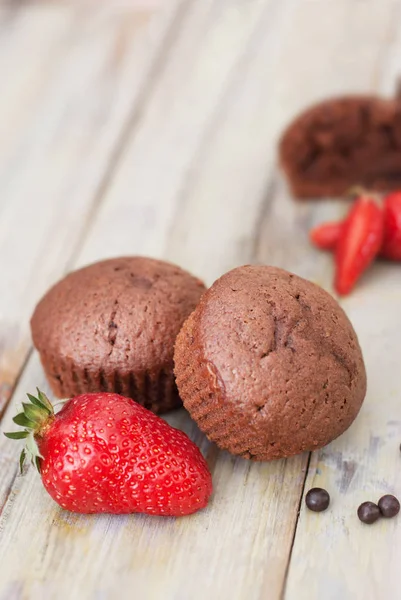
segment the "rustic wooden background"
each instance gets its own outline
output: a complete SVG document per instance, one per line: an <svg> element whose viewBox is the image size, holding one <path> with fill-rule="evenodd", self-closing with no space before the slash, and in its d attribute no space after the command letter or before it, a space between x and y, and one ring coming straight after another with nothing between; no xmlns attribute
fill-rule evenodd
<svg viewBox="0 0 401 600"><path fill-rule="evenodd" d="M136 253L170 259L211 282L231 267L250 262L277 264L331 288L332 266L330 258L311 249L306 232L315 223L345 211L342 203L294 204L276 167L276 139L286 122L308 103L332 94L361 91L391 94L401 67L401 0L116 0L68 3L56 1L0 3L0 400L1 430L9 429L16 403L37 386L47 389L37 357L30 344L29 317L39 296L66 271L99 258ZM0 436L0 600L107 600L111 599L222 600L375 600L400 598L399 575L401 556L401 520L382 521L369 528L358 522L355 508L366 499L376 500L385 492L401 494L401 378L400 374L401 288L400 266L377 265L343 304L357 330L365 355L369 379L368 397L358 420L344 436L319 452L269 464L254 464L215 450L182 411L168 419L186 430L201 447L213 473L215 493L209 508L192 517L179 520L136 516L78 516L61 511L47 495L32 468L24 478L17 475L18 444ZM329 511L319 515L304 510L303 492L316 484L329 490L333 499Z"/></svg>

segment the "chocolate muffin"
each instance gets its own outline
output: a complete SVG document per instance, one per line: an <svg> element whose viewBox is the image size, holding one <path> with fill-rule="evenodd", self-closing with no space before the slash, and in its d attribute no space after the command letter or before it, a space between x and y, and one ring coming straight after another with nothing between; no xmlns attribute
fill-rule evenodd
<svg viewBox="0 0 401 600"><path fill-rule="evenodd" d="M290 456L322 447L345 431L357 416L366 393L366 375L363 359L356 335L348 318L334 299L320 287L286 271L268 266L242 266L224 275L204 294L198 306L185 323L177 338L175 349L175 371L178 388L184 405L206 435L220 447L236 455L257 460L267 460Z"/></svg>
<svg viewBox="0 0 401 600"><path fill-rule="evenodd" d="M126 257L102 261L72 272L50 289L37 306L31 320L32 336L53 392L59 397L70 397L77 394L100 391L114 392L128 396L155 412L167 411L181 405L175 384L173 370L173 355L175 339L184 321L196 306L205 288L202 282L175 265L143 257Z"/></svg>
<svg viewBox="0 0 401 600"><path fill-rule="evenodd" d="M314 106L296 118L284 133L280 142L279 151L281 165L288 178L292 193L299 198L344 195L352 186L359 185L378 191L390 191L401 187L401 99L388 100L369 96L351 96L328 100Z"/></svg>

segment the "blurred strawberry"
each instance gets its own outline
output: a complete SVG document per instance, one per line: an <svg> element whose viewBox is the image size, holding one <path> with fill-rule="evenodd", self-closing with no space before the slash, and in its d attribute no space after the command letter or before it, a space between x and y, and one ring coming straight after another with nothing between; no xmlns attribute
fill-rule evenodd
<svg viewBox="0 0 401 600"><path fill-rule="evenodd" d="M335 288L339 295L344 295L350 293L359 278L379 253L383 240L384 223L383 218L383 210L374 199L364 196L360 196L353 205L344 223L336 248L336 254L335 258L336 264Z"/></svg>
<svg viewBox="0 0 401 600"><path fill-rule="evenodd" d="M391 260L397 261L401 261L401 191L400 191L389 194L384 200L383 208L384 214L384 234L383 243L381 251L381 256Z"/></svg>

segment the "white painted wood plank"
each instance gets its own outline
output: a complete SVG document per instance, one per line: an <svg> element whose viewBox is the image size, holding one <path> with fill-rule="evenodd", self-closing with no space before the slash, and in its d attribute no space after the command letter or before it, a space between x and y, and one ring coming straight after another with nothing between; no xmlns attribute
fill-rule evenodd
<svg viewBox="0 0 401 600"><path fill-rule="evenodd" d="M266 0L254 2L244 7L240 0L228 1L205 0L201 2L192 2L190 13L183 25L169 61L169 68L160 78L157 88L125 153L108 190L107 197L97 218L93 236L88 236L79 259L80 265L102 257L115 256L128 251L160 257L164 255L170 228L174 224L176 204L188 172L198 161L197 154L206 141L211 129L218 127L221 107L227 105L230 99L224 97L245 71L242 62L247 60L256 34L260 29L259 20L269 6L273 7L273 2ZM108 235L107 247L98 244L103 235ZM270 31L269 24L264 20L265 32ZM133 225L127 228L127 219ZM109 236L110 231L119 233Z"/></svg>
<svg viewBox="0 0 401 600"><path fill-rule="evenodd" d="M359 522L356 512L359 504L367 500L377 502L383 494L392 493L400 498L401 488L400 453L401 429L399 359L399 334L401 327L400 305L401 297L399 266L387 269L378 269L369 282L350 298L344 305L357 330L364 353L368 375L368 394L360 415L348 432L324 449L313 455L305 489L317 486L328 490L332 499L331 506L325 514L313 514L302 507L291 564L286 598L300 600L323 597L330 599L369 600L397 597L401 544L401 532L399 519L383 520L370 527ZM310 572L315 575L308 578L308 589L301 584Z"/></svg>
<svg viewBox="0 0 401 600"><path fill-rule="evenodd" d="M359 417L346 433L327 447L313 454L305 486L305 493L312 487L323 487L329 491L332 501L328 512L318 515L307 510L303 502L292 556L285 598L289 600L310 600L316 598L351 600L374 600L398 597L401 550L401 532L399 520L383 520L370 527L359 522L356 512L359 504L367 500L377 502L383 494L392 493L400 498L401 492L400 451L401 433L399 350L401 287L400 265L376 264L363 279L354 293L341 302L357 331L364 354L368 376L368 393ZM401 52L401 36L397 26L401 12L401 3L394 2L381 8L389 9L387 19L382 20L368 11L364 19L364 29L372 45L381 41L382 49L376 61L362 62L358 71L358 77L367 77L363 88L391 95L398 76ZM329 289L332 275L331 267L325 272L325 262L331 263L330 258L320 258L316 272ZM321 218L328 207L313 210L313 219ZM358 19L359 11L355 4L354 20Z"/></svg>
<svg viewBox="0 0 401 600"><path fill-rule="evenodd" d="M183 413L170 416L170 421L185 428L204 450L213 471L216 492L209 508L196 516L175 521L134 516L121 519L106 517L72 517L62 513L46 495L34 473L12 486L3 521L7 552L0 551L0 582L4 571L8 584L20 586L24 593L40 595L45 588L47 595L63 589L82 598L112 595L118 579L120 597L130 597L133 589L143 598L200 598L207 594L211 598L243 598L250 589L255 596L278 598L282 587L304 474L305 456L272 464L254 464L216 452ZM200 165L199 178L193 181L194 197L204 205L205 216L212 220L216 210L212 200L218 200L226 182L231 193L232 185L225 171L211 173L206 148L215 156L225 152L236 158L229 130L239 125L241 131L246 131L257 76L266 91L277 54L275 50L286 27L287 10L291 11L293 4L279 6L276 2L254 3L251 8L238 1L234 7L232 2L203 4L194 3L169 64L115 175L77 264L110 254L142 252L176 259L210 279L226 268L226 242L244 235L251 240L263 194L247 207L241 194L234 198L238 219L230 218L233 208L227 195L217 216L226 231L217 250L213 229L208 233L196 210L187 209L186 202L193 202L191 195L181 194L188 172ZM35 355L15 393L16 399L42 375ZM198 251L206 256L199 263L187 239L175 238L176 232L188 228L198 240L203 229L203 239ZM246 193L251 183L245 171L238 170L237 185ZM26 499L36 499L26 531L22 525L27 518ZM244 263L251 258L252 245L236 255ZM17 451L6 439L1 448L11 458ZM269 149L270 128L263 128L263 146ZM267 175L261 170L256 189L262 189ZM222 139L213 135L221 120L224 125ZM231 101L243 86L240 106ZM259 116L267 116L262 103L258 104ZM212 174L216 189L205 184ZM253 132L244 141L252 149ZM11 420L11 407L6 413L5 424ZM32 524L39 521L43 524L40 530ZM25 532L18 534L17 521ZM109 247L104 247L104 239L110 240Z"/></svg>
<svg viewBox="0 0 401 600"><path fill-rule="evenodd" d="M16 13L10 9L0 8L0 70L2 78L1 93L0 132L1 145L0 150L0 173L5 174L11 166L8 160L23 136L26 127L28 127L42 99L43 89L55 70L66 51L67 40L71 37L74 20L74 12L67 9L56 11L27 11ZM4 204L8 199L2 195L0 202Z"/></svg>
<svg viewBox="0 0 401 600"><path fill-rule="evenodd" d="M275 136L290 116L316 96L354 86L370 90L376 85L371 63L364 58L378 59L389 21L389 7L370 1L368 8L379 8L375 27L358 34L357 62L348 68L338 53L338 37L346 19L345 1L338 3L309 2L321 8L325 34L319 47L326 60L310 49L315 76L309 85L292 86L295 60L303 55L297 40L321 39L311 26L313 14L304 15L296 3L253 3L250 21L248 4L222 2L213 6L197 3L188 17L191 29L181 34L176 47L181 49L183 57L172 56L172 62L144 115L106 195L103 206L76 264L111 254L143 252L174 259L210 280L224 269L255 258L285 266L327 284L331 275L326 269L329 260L310 249L305 236L310 222L342 209L326 205L310 208L292 204L281 181L273 173ZM47 496L34 472L15 482L11 489L0 524L0 574L0 597L63 598L76 594L80 598L117 597L172 598L268 598L274 600L280 596L304 473L305 456L261 466L216 453L182 413L169 419L187 429L206 453L213 469L216 493L209 509L189 519L163 521L144 517L78 517L58 510ZM300 558L290 570L289 597L298 599L300 590L311 589ZM15 397L21 398L24 391L43 382L36 355L20 381ZM11 466L17 451L8 440L0 442L0 456ZM212 61L206 41L211 28L223 43L213 46ZM236 56L231 60L224 48L240 35ZM213 97L209 100L202 94L211 71ZM265 191L274 203L261 212ZM290 237L284 249L278 234L280 230ZM323 77L327 64L331 64L331 82ZM350 35L345 47L352 51L356 40ZM110 231L116 232L106 249L103 240L110 239ZM351 22L357 27L359 5ZM4 424L9 424L13 411L9 409ZM205 61L208 67L198 81ZM328 547L318 549L326 557ZM292 580L299 564L301 573ZM321 75L325 84L314 81ZM373 279L364 284L374 288ZM335 573L341 582L344 573Z"/></svg>
<svg viewBox="0 0 401 600"><path fill-rule="evenodd" d="M207 509L193 516L176 520L135 515L119 517L107 515L97 516L75 515L59 509L46 493L37 474L32 469L23 477L18 476L13 484L0 521L0 593L7 599L12 592L33 600L77 597L81 599L117 596L123 600L134 597L151 598L198 599L206 594L213 600L229 597L243 598L247 590L273 598L278 597L279 580L273 587L275 571L281 572L287 557L288 547L276 544L276 540L286 538L295 522L295 513L289 516L279 493L293 497L294 481L302 484L301 456L290 463L282 461L273 467L268 463L255 464L234 458L225 453L216 456L216 452L195 429L183 412L169 417L170 421L188 431L206 455L211 466L217 461L213 474L215 490L213 500ZM22 398L24 391L38 385L44 386L39 361L35 355L18 386L16 396ZM2 463L10 467L16 459L15 444L1 444ZM9 409L3 427L9 426L12 414Z"/></svg>
<svg viewBox="0 0 401 600"><path fill-rule="evenodd" d="M211 282L229 269L254 259L255 241L258 235L260 217L265 200L269 203L268 195L276 162L276 140L282 128L279 111L280 98L275 91L275 85L280 69L280 62L288 30L297 2L291 1L281 4L277 3L260 17L253 41L243 58L241 71L233 80L185 180L180 193L180 203L167 245L167 253L173 259L193 268ZM272 250L270 258L279 261L281 251L279 243ZM276 30L265 35L273 18ZM292 206L286 205L286 212L291 213Z"/></svg>
<svg viewBox="0 0 401 600"><path fill-rule="evenodd" d="M6 35L4 61L13 67L4 69L0 116L0 268L2 275L2 291L0 299L0 413L6 403L30 345L29 318L37 299L54 279L60 276L67 265L97 204L98 196L126 126L142 100L141 92L149 87L148 78L155 69L165 39L181 2L177 2L152 20L152 12L119 12L112 16L99 10L87 14L65 9L35 8L13 14L12 33L0 31L0 43Z"/></svg>

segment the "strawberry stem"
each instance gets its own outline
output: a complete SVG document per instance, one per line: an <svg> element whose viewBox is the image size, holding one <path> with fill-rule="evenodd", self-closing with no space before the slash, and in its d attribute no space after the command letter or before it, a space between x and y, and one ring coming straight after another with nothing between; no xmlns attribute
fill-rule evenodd
<svg viewBox="0 0 401 600"><path fill-rule="evenodd" d="M355 200L361 197L366 197L374 200L380 204L382 200L382 194L370 190L360 185L354 185L347 190L345 195L350 198Z"/></svg>
<svg viewBox="0 0 401 600"><path fill-rule="evenodd" d="M21 453L19 462L21 473L22 472L25 460L28 457L30 461L37 469L40 473L40 459L43 458L40 453L36 438L54 417L54 410L52 405L46 395L37 388L37 397L27 393L29 402L22 402L22 411L13 418L13 422L23 428L23 431L9 432L3 434L8 438L16 440L25 439L26 443L24 448Z"/></svg>

